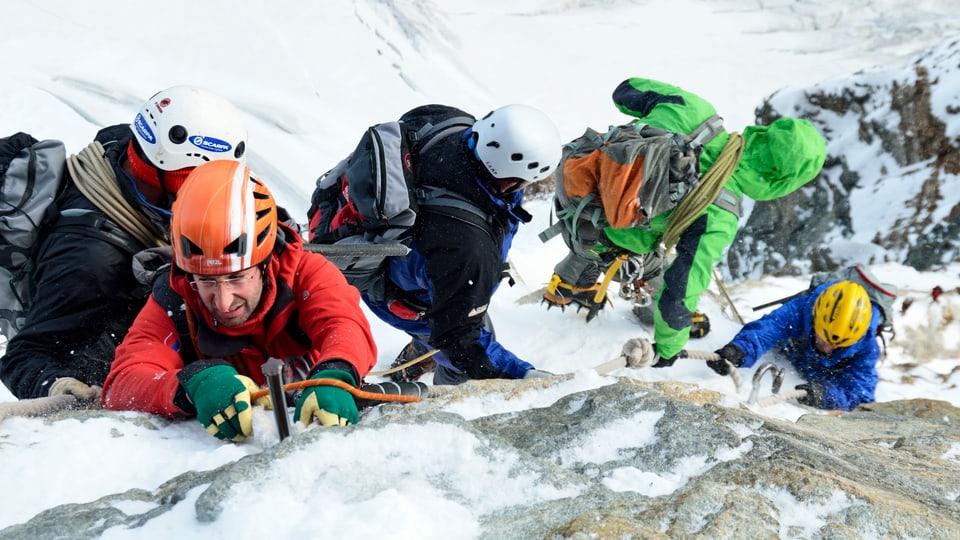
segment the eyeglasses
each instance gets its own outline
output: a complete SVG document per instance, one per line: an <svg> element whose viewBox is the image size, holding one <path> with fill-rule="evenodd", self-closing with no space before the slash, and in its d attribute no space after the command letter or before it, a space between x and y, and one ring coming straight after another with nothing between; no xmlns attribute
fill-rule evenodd
<svg viewBox="0 0 960 540"><path fill-rule="evenodd" d="M221 284L227 290L235 290L244 286L249 281L253 279L259 275L259 271L255 271L247 275L236 275L221 279L209 278L207 277L199 278L189 281L191 288L196 291L206 293L215 292Z"/></svg>

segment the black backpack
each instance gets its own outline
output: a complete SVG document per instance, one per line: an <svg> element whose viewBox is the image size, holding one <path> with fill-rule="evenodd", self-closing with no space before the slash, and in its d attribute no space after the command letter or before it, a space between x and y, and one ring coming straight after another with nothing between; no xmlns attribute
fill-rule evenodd
<svg viewBox="0 0 960 540"><path fill-rule="evenodd" d="M309 242L345 248L347 255L333 255L331 251L319 250L341 270L350 284L364 292L379 291L382 284L382 269L388 256L398 251L369 249L372 246L395 247L409 245L419 208L423 206L456 208L487 220L487 214L469 201L446 189L418 184L416 172L418 156L440 140L463 131L474 124L475 118L462 110L442 105L426 105L407 112L399 120L377 124L367 129L353 152L317 180L308 214Z"/></svg>
<svg viewBox="0 0 960 540"><path fill-rule="evenodd" d="M0 273L0 331L9 340L22 328L24 314L31 304L34 286L33 278L34 264L39 247L57 216L56 198L63 192L66 151L63 143L56 140L38 141L27 133L20 132L0 139L0 262L2 266Z"/></svg>

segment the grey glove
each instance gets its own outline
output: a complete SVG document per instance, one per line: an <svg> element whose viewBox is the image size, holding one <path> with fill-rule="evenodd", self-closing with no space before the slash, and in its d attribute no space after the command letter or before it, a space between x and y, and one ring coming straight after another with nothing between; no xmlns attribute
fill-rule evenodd
<svg viewBox="0 0 960 540"><path fill-rule="evenodd" d="M72 377L60 377L55 380L48 392L48 396L72 395L80 401L94 401L99 403L101 388L96 386L92 387Z"/></svg>

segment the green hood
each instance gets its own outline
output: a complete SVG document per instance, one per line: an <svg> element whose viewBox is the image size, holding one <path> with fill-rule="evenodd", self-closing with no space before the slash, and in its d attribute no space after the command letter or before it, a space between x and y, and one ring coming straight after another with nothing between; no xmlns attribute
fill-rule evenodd
<svg viewBox="0 0 960 540"><path fill-rule="evenodd" d="M767 126L750 126L744 129L744 152L728 186L755 200L771 200L787 195L812 180L819 174L826 158L826 145L824 139L809 121L790 117L782 117Z"/></svg>

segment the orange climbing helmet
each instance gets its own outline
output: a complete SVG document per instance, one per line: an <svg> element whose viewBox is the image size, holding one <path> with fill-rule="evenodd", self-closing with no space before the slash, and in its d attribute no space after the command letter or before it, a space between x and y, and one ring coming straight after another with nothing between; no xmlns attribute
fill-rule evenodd
<svg viewBox="0 0 960 540"><path fill-rule="evenodd" d="M270 256L276 242L278 222L277 206L271 193L258 177L242 164L234 161L219 160L203 164L192 171L173 204L170 235L174 261L177 267L191 274L214 275L233 273L258 265Z"/></svg>
<svg viewBox="0 0 960 540"><path fill-rule="evenodd" d="M828 343L836 347L849 347L863 337L871 323L872 307L867 291L860 285L850 281L839 281L826 288L816 299L813 310L813 323L815 334Z"/></svg>

